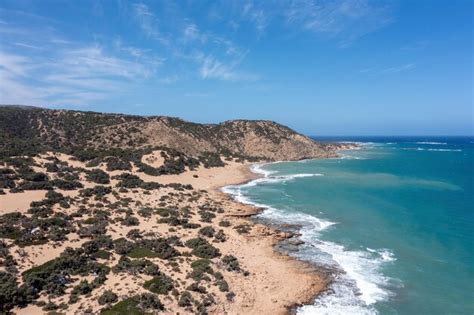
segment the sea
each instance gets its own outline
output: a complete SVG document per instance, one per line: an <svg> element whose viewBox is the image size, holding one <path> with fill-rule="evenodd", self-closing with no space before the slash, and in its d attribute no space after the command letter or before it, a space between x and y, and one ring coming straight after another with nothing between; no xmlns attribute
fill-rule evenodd
<svg viewBox="0 0 474 315"><path fill-rule="evenodd" d="M297 308L298 314L474 314L474 137L338 137L334 138L314 138L319 141L359 143L360 147L355 150L341 151L338 158L275 163L254 165L252 170L264 176L243 185L227 186L223 190L239 201L261 207L265 210L254 219L271 225L294 226L304 243L289 254L330 272L331 282L328 289L315 299L314 303Z"/></svg>

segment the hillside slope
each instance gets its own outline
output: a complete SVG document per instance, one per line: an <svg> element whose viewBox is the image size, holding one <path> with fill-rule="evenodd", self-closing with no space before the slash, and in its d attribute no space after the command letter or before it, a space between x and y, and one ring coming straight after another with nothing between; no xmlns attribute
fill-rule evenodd
<svg viewBox="0 0 474 315"><path fill-rule="evenodd" d="M297 160L307 158L329 157L334 155L334 147L318 143L280 124L270 121L233 120L217 124L201 124L188 122L177 118L158 116L149 117L117 114L110 114L13 106L0 106L0 152L4 155L21 154L49 149L60 150L68 150L80 148L109 148L132 149L161 146L171 148L192 156L196 156L208 152L219 153L270 160Z"/></svg>

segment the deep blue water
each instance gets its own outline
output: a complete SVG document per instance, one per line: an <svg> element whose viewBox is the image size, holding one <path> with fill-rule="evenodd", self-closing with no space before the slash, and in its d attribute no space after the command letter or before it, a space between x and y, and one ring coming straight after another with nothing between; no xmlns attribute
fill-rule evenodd
<svg viewBox="0 0 474 315"><path fill-rule="evenodd" d="M398 138L351 138L321 139L322 140L362 142L362 149L341 152L341 158L278 163L256 166L255 171L263 173L266 177L241 186L227 187L227 191L234 194L239 200L267 207L261 218L276 223L296 223L301 225L302 238L306 243L295 256L335 270L335 278L330 291L316 300L315 304L303 307L298 311L302 314L474 314L474 139L449 137L421 138L406 137Z"/></svg>

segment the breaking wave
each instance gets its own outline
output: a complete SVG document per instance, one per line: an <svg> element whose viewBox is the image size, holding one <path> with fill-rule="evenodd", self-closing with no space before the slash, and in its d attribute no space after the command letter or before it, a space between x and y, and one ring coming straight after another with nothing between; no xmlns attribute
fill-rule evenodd
<svg viewBox="0 0 474 315"><path fill-rule="evenodd" d="M320 174L297 174L277 176L276 172L263 169L261 165L256 165L251 169L255 172L265 176L242 185L224 186L223 191L232 195L236 201L265 209L258 217L270 223L279 224L287 224L299 226L300 239L305 242L297 252L293 254L296 258L314 263L334 271L333 280L328 291L320 295L312 305L306 305L299 308L297 314L305 315L310 314L376 314L374 303L388 299L392 294L388 288L391 279L383 275L380 270L381 266L396 260L393 253L387 249L381 249L349 250L342 245L320 239L321 233L337 223L293 210L278 209L265 204L258 203L251 200L245 194L245 190L250 187L262 184L283 182L300 178L318 176L324 176Z"/></svg>

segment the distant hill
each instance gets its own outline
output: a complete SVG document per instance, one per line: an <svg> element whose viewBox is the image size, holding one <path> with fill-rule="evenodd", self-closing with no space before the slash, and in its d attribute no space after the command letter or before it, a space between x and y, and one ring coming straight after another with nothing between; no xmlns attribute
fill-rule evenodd
<svg viewBox="0 0 474 315"><path fill-rule="evenodd" d="M334 156L335 146L319 143L287 127L272 121L258 120L234 120L216 124L201 124L188 122L178 118L159 116L140 116L64 110L54 110L27 106L3 105L0 109L0 152L3 156L48 150L57 150L62 151L82 149L102 149L106 148L133 149L162 146L177 150L191 156L195 156L208 152L273 160L294 160Z"/></svg>

